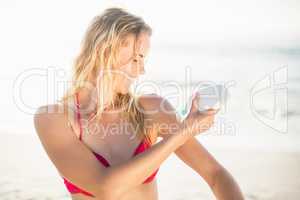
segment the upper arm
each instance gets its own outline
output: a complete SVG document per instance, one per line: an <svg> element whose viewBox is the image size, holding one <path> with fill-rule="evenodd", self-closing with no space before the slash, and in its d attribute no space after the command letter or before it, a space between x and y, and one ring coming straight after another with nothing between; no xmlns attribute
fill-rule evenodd
<svg viewBox="0 0 300 200"><path fill-rule="evenodd" d="M77 138L72 130L67 124L67 118L65 114L57 112L51 113L47 113L47 107L43 106L38 109L34 116L34 122L35 128L42 145L44 148L48 156L57 169L60 175L61 175L76 185L94 194L96 192L100 190L99 185L100 181L103 177L104 173L104 168L96 159L90 150L81 142ZM54 105L54 109L58 110L57 105Z"/></svg>
<svg viewBox="0 0 300 200"><path fill-rule="evenodd" d="M194 136L185 143L175 151L175 154L186 164L197 172L201 176L202 176L209 185L213 185L215 176L222 168L222 167L216 160ZM158 136L164 138L169 136L179 129L181 125L177 117L175 108L171 104L168 100L162 97L156 96L152 98L148 98L148 101L143 101L146 108L149 103L152 107L153 111L155 107L157 111L152 117L154 122L159 124L160 129L158 131Z"/></svg>

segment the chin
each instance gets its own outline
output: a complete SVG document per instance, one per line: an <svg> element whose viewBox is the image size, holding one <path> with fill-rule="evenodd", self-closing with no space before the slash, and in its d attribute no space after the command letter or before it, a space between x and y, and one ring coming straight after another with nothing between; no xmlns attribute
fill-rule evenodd
<svg viewBox="0 0 300 200"><path fill-rule="evenodd" d="M129 88L124 88L120 90L119 93L123 94L124 95L129 93Z"/></svg>
<svg viewBox="0 0 300 200"><path fill-rule="evenodd" d="M121 84L123 85L120 84L116 91L118 91L116 92L124 95L129 93L130 91L131 84L130 84L126 82L126 83Z"/></svg>

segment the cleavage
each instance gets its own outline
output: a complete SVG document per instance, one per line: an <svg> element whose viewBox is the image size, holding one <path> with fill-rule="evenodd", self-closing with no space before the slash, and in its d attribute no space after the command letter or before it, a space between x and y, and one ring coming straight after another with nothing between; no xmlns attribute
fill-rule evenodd
<svg viewBox="0 0 300 200"><path fill-rule="evenodd" d="M85 134L86 137L82 138L84 142L90 147L93 152L99 154L107 160L110 165L121 163L128 160L133 157L135 151L141 141L136 137L135 138L133 132L129 127L125 128L122 128L122 124L117 124L117 123L112 126L105 125L104 124L100 134ZM104 131L107 134L103 134Z"/></svg>

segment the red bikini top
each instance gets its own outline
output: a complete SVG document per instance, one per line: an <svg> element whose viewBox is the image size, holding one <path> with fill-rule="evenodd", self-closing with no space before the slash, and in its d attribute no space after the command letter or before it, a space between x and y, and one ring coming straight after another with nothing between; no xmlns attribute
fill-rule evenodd
<svg viewBox="0 0 300 200"><path fill-rule="evenodd" d="M80 193L85 194L85 195L94 197L91 193L84 190L80 188L73 184L69 181L63 177L64 183L67 189L71 194ZM82 126L80 121L81 118L79 110L79 104L78 93L76 93L76 107L77 109L76 114L80 129L80 133L79 138L80 142L82 139L82 131L83 133ZM142 152L151 146L147 141L148 140L143 140L138 146L135 151L133 155L134 156ZM103 166L108 167L110 166L109 162L102 156L99 154L95 152L93 152L93 153L97 159ZM155 177L159 169L159 167L155 172L146 179L143 183L144 184L151 182Z"/></svg>

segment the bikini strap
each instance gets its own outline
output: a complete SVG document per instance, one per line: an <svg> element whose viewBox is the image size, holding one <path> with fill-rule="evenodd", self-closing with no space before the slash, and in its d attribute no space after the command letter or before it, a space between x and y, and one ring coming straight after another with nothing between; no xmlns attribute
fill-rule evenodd
<svg viewBox="0 0 300 200"><path fill-rule="evenodd" d="M81 142L82 138L82 133L83 131L81 123L81 116L79 110L79 100L78 93L75 93L76 99L76 103L75 101L76 107L76 114L79 125L80 131L79 139Z"/></svg>

